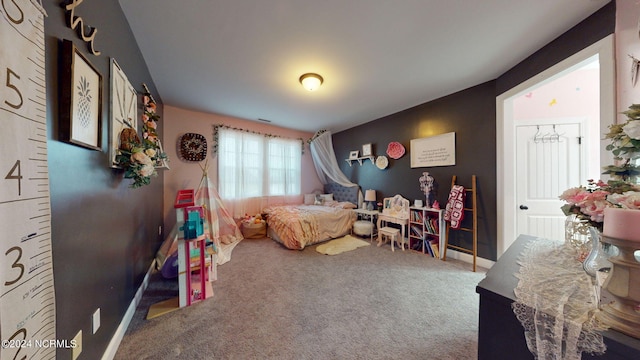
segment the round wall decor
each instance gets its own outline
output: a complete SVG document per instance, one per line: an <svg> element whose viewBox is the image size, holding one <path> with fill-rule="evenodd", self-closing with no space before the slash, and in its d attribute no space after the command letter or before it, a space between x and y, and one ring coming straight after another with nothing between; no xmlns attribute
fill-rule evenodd
<svg viewBox="0 0 640 360"><path fill-rule="evenodd" d="M178 152L181 158L187 161L201 161L206 158L207 150L207 142L204 136L200 134L194 133L186 133L180 137L178 146L179 146Z"/></svg>
<svg viewBox="0 0 640 360"><path fill-rule="evenodd" d="M381 170L386 169L389 163L389 162L386 156L378 156L375 163L377 167Z"/></svg>
<svg viewBox="0 0 640 360"><path fill-rule="evenodd" d="M395 142L389 142L387 149L387 154L393 159L398 159L403 156L405 152L405 148L404 147L401 143L393 141Z"/></svg>

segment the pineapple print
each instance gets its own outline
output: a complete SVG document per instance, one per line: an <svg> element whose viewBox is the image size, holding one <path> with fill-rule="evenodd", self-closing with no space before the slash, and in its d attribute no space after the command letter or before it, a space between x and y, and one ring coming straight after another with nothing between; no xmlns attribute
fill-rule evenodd
<svg viewBox="0 0 640 360"><path fill-rule="evenodd" d="M90 85L85 76L81 76L80 81L78 87L77 85L79 99L77 116L78 115L80 124L83 128L87 128L91 120L91 104L92 96L90 93Z"/></svg>

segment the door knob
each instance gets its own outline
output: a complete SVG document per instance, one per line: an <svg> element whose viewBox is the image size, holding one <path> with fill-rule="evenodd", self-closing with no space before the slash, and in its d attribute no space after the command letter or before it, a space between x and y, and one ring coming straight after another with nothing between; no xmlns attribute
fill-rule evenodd
<svg viewBox="0 0 640 360"><path fill-rule="evenodd" d="M528 206L524 205L520 205L519 208L522 210L528 210Z"/></svg>

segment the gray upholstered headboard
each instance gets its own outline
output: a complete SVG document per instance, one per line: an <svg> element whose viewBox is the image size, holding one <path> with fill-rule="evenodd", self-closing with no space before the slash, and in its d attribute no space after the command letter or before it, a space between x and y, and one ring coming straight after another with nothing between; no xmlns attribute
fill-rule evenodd
<svg viewBox="0 0 640 360"><path fill-rule="evenodd" d="M329 183L324 185L324 193L328 194L332 193L335 201L341 202L346 201L351 202L357 206L359 205L359 186L345 187L341 185L334 183Z"/></svg>

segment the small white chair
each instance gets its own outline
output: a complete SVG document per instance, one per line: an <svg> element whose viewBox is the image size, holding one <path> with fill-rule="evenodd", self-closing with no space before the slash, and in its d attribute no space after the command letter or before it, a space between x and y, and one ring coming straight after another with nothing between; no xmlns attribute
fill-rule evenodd
<svg viewBox="0 0 640 360"><path fill-rule="evenodd" d="M398 241L400 230L396 228L390 227L384 227L379 230L378 235L378 242L377 247L381 246L386 236L389 238L391 243L392 251L395 251L395 242ZM402 250L404 251L404 246L405 242L403 237L400 241Z"/></svg>

